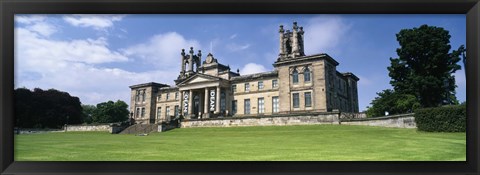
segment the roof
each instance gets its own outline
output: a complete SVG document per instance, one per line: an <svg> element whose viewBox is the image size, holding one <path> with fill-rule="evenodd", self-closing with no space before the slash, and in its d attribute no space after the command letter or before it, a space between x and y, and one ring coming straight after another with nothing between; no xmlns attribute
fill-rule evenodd
<svg viewBox="0 0 480 175"><path fill-rule="evenodd" d="M162 87L158 89L161 90L167 90L165 91L172 90L178 90L178 87L168 86L170 87Z"/></svg>
<svg viewBox="0 0 480 175"><path fill-rule="evenodd" d="M277 77L278 75L278 71L274 70L274 71L265 72L253 74L249 74L240 76L233 77L232 76L231 81L237 82L240 81L256 79L267 77Z"/></svg>
<svg viewBox="0 0 480 175"><path fill-rule="evenodd" d="M284 60L280 60L276 61L273 65L275 67L280 65L292 63L296 63L302 61L309 61L313 59L324 59L330 62L336 66L340 65L339 64L338 62L327 54L325 53L319 53L321 54L316 54L312 55L304 56L293 58L288 58Z"/></svg>
<svg viewBox="0 0 480 175"><path fill-rule="evenodd" d="M151 87L149 86L158 87L168 87L168 85L154 82L151 82L147 83L140 84L129 86L131 89L145 87Z"/></svg>
<svg viewBox="0 0 480 175"><path fill-rule="evenodd" d="M357 81L361 80L354 74L350 72L345 72L347 73L342 73L342 75L346 77L350 77Z"/></svg>

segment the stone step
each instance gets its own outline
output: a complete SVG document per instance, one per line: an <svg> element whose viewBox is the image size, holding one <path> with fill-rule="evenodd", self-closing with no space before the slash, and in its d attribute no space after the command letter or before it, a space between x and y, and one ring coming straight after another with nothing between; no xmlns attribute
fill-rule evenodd
<svg viewBox="0 0 480 175"><path fill-rule="evenodd" d="M146 134L157 131L158 129L158 125L156 124L136 124L127 128L118 134Z"/></svg>

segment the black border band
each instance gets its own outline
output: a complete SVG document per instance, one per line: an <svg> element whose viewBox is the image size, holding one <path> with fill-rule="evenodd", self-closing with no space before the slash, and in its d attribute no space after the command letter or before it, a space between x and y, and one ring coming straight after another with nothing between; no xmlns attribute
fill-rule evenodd
<svg viewBox="0 0 480 175"><path fill-rule="evenodd" d="M335 1L317 0L303 0L294 2L285 0L242 1L232 0L204 0L200 1L188 0L149 1L119 0L89 0L85 1L75 0L9 0L0 2L1 21L0 66L0 77L2 84L0 91L0 127L1 132L0 145L1 154L0 161L0 173L5 174L150 174L297 174L418 174L478 174L479 147L478 142L480 124L478 118L480 116L478 100L480 93L478 85L480 78L479 74L480 22L480 6L477 0L441 0L433 3L425 0L394 0L386 2L382 0L339 0ZM296 13L305 14L323 13L340 14L430 14L466 14L467 22L467 110L468 114L467 125L467 162L461 162L327 162L180 162L14 162L13 157L14 150L13 145L13 116L14 46L14 40L13 15L22 13L31 14L68 14L72 13L97 14L191 14L195 13L212 14L292 14Z"/></svg>

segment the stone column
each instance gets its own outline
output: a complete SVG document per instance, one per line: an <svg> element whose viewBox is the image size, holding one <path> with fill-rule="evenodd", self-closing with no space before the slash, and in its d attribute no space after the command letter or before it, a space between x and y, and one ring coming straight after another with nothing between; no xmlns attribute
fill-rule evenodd
<svg viewBox="0 0 480 175"><path fill-rule="evenodd" d="M180 97L179 110L179 114L183 115L184 114L183 111L183 107L184 109L183 104L183 100L184 96L183 91L179 91L179 97L180 95L179 99Z"/></svg>
<svg viewBox="0 0 480 175"><path fill-rule="evenodd" d="M193 111L193 91L191 90L189 90L189 97L188 101L189 99L188 111L188 115L191 117L189 117L190 119L193 114L194 116Z"/></svg>
<svg viewBox="0 0 480 175"><path fill-rule="evenodd" d="M220 113L220 89L221 91L220 86L217 86L216 93L217 91L216 96L216 104L215 108L216 106L216 111L215 111L217 114Z"/></svg>
<svg viewBox="0 0 480 175"><path fill-rule="evenodd" d="M230 115L229 114L231 110L230 106L231 102L229 93L230 91L227 87L225 90L225 101L226 115Z"/></svg>
<svg viewBox="0 0 480 175"><path fill-rule="evenodd" d="M204 114L205 118L206 118L210 117L208 116L209 110L209 95L208 88L205 88L204 101Z"/></svg>

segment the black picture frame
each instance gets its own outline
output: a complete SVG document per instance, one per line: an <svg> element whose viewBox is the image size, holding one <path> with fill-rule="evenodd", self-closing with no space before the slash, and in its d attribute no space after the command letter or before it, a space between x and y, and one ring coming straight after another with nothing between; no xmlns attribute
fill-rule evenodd
<svg viewBox="0 0 480 175"><path fill-rule="evenodd" d="M0 65L0 78L2 83L0 91L0 174L247 174L398 174L479 174L479 119L479 84L480 16L480 5L479 0L438 0L434 2L426 0L298 0L294 1L284 0L246 0L242 1L234 0L1 0L0 5L1 20ZM38 162L14 162L14 136L13 132L14 114L13 84L14 80L14 14L163 14L168 14L193 14L197 13L208 14L315 14L319 13L326 14L466 14L467 32L466 44L468 57L466 66L467 74L467 158L465 162L427 161L423 162L371 161L367 162L359 161L342 162L344 161L272 162L249 161L201 162L184 161L174 162Z"/></svg>

